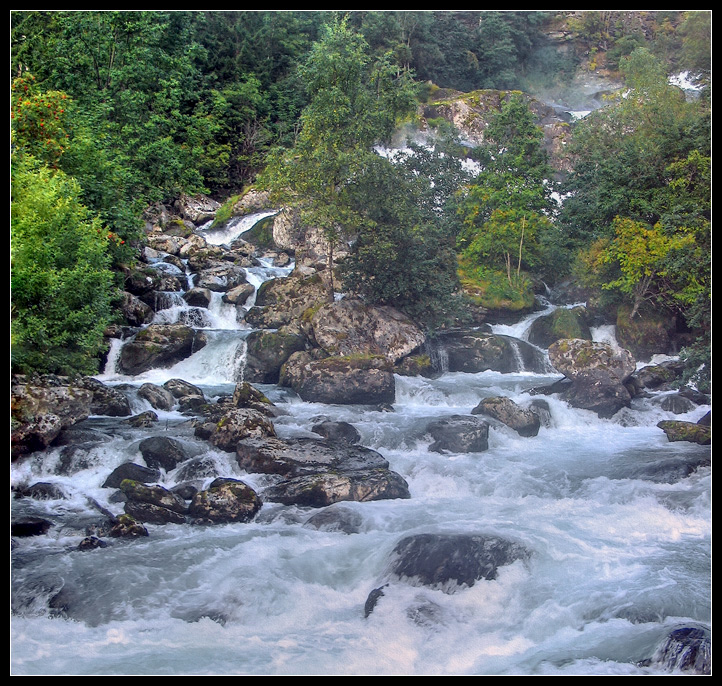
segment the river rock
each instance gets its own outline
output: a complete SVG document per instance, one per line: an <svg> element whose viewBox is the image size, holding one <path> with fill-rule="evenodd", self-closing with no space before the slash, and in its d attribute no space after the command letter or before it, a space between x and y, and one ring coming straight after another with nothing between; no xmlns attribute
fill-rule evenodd
<svg viewBox="0 0 722 686"><path fill-rule="evenodd" d="M658 423L657 426L664 431L667 437L670 442L683 441L687 441L703 445L711 445L711 426L697 423L675 420L666 420Z"/></svg>
<svg viewBox="0 0 722 686"><path fill-rule="evenodd" d="M189 306L194 307L208 308L212 299L212 293L209 288L195 287L188 290L182 297Z"/></svg>
<svg viewBox="0 0 722 686"><path fill-rule="evenodd" d="M135 428L149 428L159 421L158 415L153 410L148 410L132 417L126 420L129 425Z"/></svg>
<svg viewBox="0 0 722 686"><path fill-rule="evenodd" d="M26 488L21 488L16 491L16 497L26 497L38 500L60 500L68 498L65 492L61 487L56 484L45 482L37 482Z"/></svg>
<svg viewBox="0 0 722 686"><path fill-rule="evenodd" d="M207 489L199 492L193 497L189 509L189 515L201 523L218 523L247 522L253 519L262 506L262 501L256 492L242 481L228 478L220 478L213 481Z"/></svg>
<svg viewBox="0 0 722 686"><path fill-rule="evenodd" d="M264 498L268 501L303 507L325 507L341 501L352 501L365 502L388 499L410 498L408 484L400 475L387 469L367 469L342 473L336 471L307 474L282 481L264 491Z"/></svg>
<svg viewBox="0 0 722 686"><path fill-rule="evenodd" d="M684 370L685 365L683 361L673 360L643 367L634 373L632 377L641 388L658 391L672 390L676 381L680 379Z"/></svg>
<svg viewBox="0 0 722 686"><path fill-rule="evenodd" d="M186 194L182 194L174 203L174 209L178 212L179 216L197 226L213 219L217 211L221 207L220 203L207 196L201 194L190 196Z"/></svg>
<svg viewBox="0 0 722 686"><path fill-rule="evenodd" d="M299 352L291 356L282 369L279 380L282 385L290 386L304 401L331 404L354 405L376 405L389 404L395 402L395 380L391 365L384 356L364 356L330 357L318 360L313 359L309 354Z"/></svg>
<svg viewBox="0 0 722 686"><path fill-rule="evenodd" d="M172 410L175 404L174 396L165 387L150 383L143 383L138 391L138 396L148 402L152 408L159 410L166 411Z"/></svg>
<svg viewBox="0 0 722 686"><path fill-rule="evenodd" d="M245 270L241 267L236 265L225 263L220 264L216 264L200 271L197 275L195 282L196 288L203 288L215 292L225 292L246 282L246 277Z"/></svg>
<svg viewBox="0 0 722 686"><path fill-rule="evenodd" d="M131 515L127 514L122 514L116 518L109 533L112 538L129 538L148 537L149 533L143 524L141 523Z"/></svg>
<svg viewBox="0 0 722 686"><path fill-rule="evenodd" d="M116 467L106 479L102 486L104 488L119 488L121 483L126 479L143 483L154 483L158 481L161 475L159 469L144 466L131 462L127 462Z"/></svg>
<svg viewBox="0 0 722 686"><path fill-rule="evenodd" d="M698 626L683 626L672 630L650 660L644 661L644 665L652 664L661 666L665 671L676 674L680 672L698 675L711 675L711 634L709 628Z"/></svg>
<svg viewBox="0 0 722 686"><path fill-rule="evenodd" d="M293 439L246 439L239 442L236 449L236 458L240 468L251 473L277 474L292 477L326 471L348 472L373 469L388 469L389 462L378 452L362 446L348 445L302 437Z"/></svg>
<svg viewBox="0 0 722 686"><path fill-rule="evenodd" d="M241 382L236 385L231 401L232 406L238 408L249 408L270 417L278 416L281 412L262 392L247 382Z"/></svg>
<svg viewBox="0 0 722 686"><path fill-rule="evenodd" d="M388 576L391 580L405 583L412 586L425 586L450 594L475 585L478 581L497 579L499 567L510 565L519 560L525 561L531 557L530 551L519 543L493 535L457 534L440 534L430 533L409 536L401 540L393 550L389 567ZM370 592L365 605L365 617L369 616L380 599L388 592L389 583Z"/></svg>
<svg viewBox="0 0 722 686"><path fill-rule="evenodd" d="M327 301L327 297L322 279L316 274L308 276L294 273L287 277L274 279L264 282L259 289L256 298L256 307L250 309L245 318L248 323L257 328L265 328L278 329L293 322L300 321L306 312L306 317L310 317L317 308Z"/></svg>
<svg viewBox="0 0 722 686"><path fill-rule="evenodd" d="M247 408L231 408L226 410L220 420L214 423L208 422L198 425L195 431L196 435L207 440L220 449L227 452L234 452L239 441L248 438L259 438L276 437L274 426L265 415L255 410Z"/></svg>
<svg viewBox="0 0 722 686"><path fill-rule="evenodd" d="M314 340L327 354L337 356L361 355L366 356L383 356L393 364L424 344L426 338L424 332L408 317L392 307L366 305L359 298L346 297L339 301L321 306L313 315L310 322Z"/></svg>
<svg viewBox="0 0 722 686"><path fill-rule="evenodd" d="M538 349L524 341L506 336L480 331L468 331L440 335L437 345L442 347L446 358L446 371L476 373L489 370L504 373L511 373L519 371L528 371L542 373L547 371L543 353Z"/></svg>
<svg viewBox="0 0 722 686"><path fill-rule="evenodd" d="M516 431L520 436L527 437L537 436L540 426L540 418L536 413L521 407L509 397L485 397L472 411L472 415L483 415L490 416Z"/></svg>
<svg viewBox="0 0 722 686"><path fill-rule="evenodd" d="M127 291L123 293L120 305L120 310L127 324L131 326L140 327L150 323L154 316L154 312L151 306L146 303L137 296Z"/></svg>
<svg viewBox="0 0 722 686"><path fill-rule="evenodd" d="M38 517L24 517L11 522L11 536L18 537L27 537L43 535L48 532L53 525L51 521Z"/></svg>
<svg viewBox="0 0 722 686"><path fill-rule="evenodd" d="M48 378L44 381L30 383L23 377L14 377L11 382L11 458L15 459L50 446L63 430L90 416L94 393L62 377Z"/></svg>
<svg viewBox="0 0 722 686"><path fill-rule="evenodd" d="M607 418L612 416L623 407L628 407L631 402L631 396L624 384L635 370L635 362L630 352L623 349L614 349L610 344L577 339L565 339L552 344L549 349L549 358L555 369L572 381L571 385L561 396L574 407L595 411L599 417Z"/></svg>
<svg viewBox="0 0 722 686"><path fill-rule="evenodd" d="M206 345L206 338L204 333L194 331L191 327L181 324L153 324L139 332L134 339L123 346L118 363L118 368L121 373L133 376L154 368L167 368L186 358Z"/></svg>
<svg viewBox="0 0 722 686"><path fill-rule="evenodd" d="M348 534L359 533L363 523L363 519L357 511L341 504L334 504L317 512L307 519L304 525L323 531L334 532L340 532Z"/></svg>
<svg viewBox="0 0 722 686"><path fill-rule="evenodd" d="M121 482L120 489L127 499L125 506L125 512L140 522L160 524L171 523L185 523L186 503L182 498L161 486L157 485L148 485L127 479Z"/></svg>
<svg viewBox="0 0 722 686"><path fill-rule="evenodd" d="M92 377L84 377L78 380L78 385L92 392L91 410L91 414L96 415L123 417L131 415L130 403L128 397L119 389L107 386L98 380Z"/></svg>
<svg viewBox="0 0 722 686"><path fill-rule="evenodd" d="M254 286L248 283L244 283L228 290L222 297L223 302L229 303L238 306L244 305L248 299L256 290Z"/></svg>
<svg viewBox="0 0 722 686"><path fill-rule="evenodd" d="M153 436L141 441L138 447L148 468L161 468L168 472L174 469L180 463L190 458L184 445L176 439L165 436Z"/></svg>
<svg viewBox="0 0 722 686"><path fill-rule="evenodd" d="M316 424L312 427L312 431L322 436L328 441L350 445L360 443L361 437L358 431L354 426L347 422L337 421L323 421Z"/></svg>
<svg viewBox="0 0 722 686"><path fill-rule="evenodd" d="M259 330L253 332L246 337L247 348L246 361L244 371L244 379L251 382L274 384L278 382L281 367L293 353L305 350L305 340L299 335L281 330L275 331Z"/></svg>
<svg viewBox="0 0 722 686"><path fill-rule="evenodd" d="M429 451L441 453L449 452L454 453L472 453L486 451L488 446L489 423L476 416L455 415L430 422L425 431L431 435L434 441L429 447Z"/></svg>

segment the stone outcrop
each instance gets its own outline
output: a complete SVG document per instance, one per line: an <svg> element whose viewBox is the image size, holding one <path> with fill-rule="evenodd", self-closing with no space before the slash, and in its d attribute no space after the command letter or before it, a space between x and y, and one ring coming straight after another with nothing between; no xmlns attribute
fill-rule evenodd
<svg viewBox="0 0 722 686"><path fill-rule="evenodd" d="M240 480L228 478L218 478L213 481L208 488L197 493L193 498L188 510L191 517L200 523L220 523L247 522L252 520L261 508L262 502L257 493L249 486Z"/></svg>
<svg viewBox="0 0 722 686"><path fill-rule="evenodd" d="M313 338L317 345L330 355L340 356L357 355L380 355L394 363L410 354L423 345L426 338L424 332L408 317L392 307L367 305L357 298L347 297L339 301L321 306L312 316L310 322Z"/></svg>
<svg viewBox="0 0 722 686"><path fill-rule="evenodd" d="M623 349L614 349L610 344L576 339L564 339L553 344L549 349L549 359L556 370L572 381L569 388L563 392L562 397L574 407L593 411L603 418L611 417L622 408L630 406L631 396L624 384L635 370L635 362L630 352Z"/></svg>

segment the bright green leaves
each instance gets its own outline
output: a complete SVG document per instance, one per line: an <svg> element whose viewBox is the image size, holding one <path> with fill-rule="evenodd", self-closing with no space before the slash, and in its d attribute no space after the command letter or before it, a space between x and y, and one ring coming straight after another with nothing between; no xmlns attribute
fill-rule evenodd
<svg viewBox="0 0 722 686"><path fill-rule="evenodd" d="M109 244L119 239L97 222L79 200L79 188L76 182L62 173L37 164L30 156L15 161L12 172L11 232L12 344L13 368L20 371L40 371L62 373L93 373L97 371L104 330L110 320L113 276L110 270Z"/></svg>

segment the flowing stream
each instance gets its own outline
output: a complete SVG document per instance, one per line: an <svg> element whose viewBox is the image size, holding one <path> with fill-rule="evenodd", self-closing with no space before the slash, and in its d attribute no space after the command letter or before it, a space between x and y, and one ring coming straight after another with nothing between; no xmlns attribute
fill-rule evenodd
<svg viewBox="0 0 722 686"><path fill-rule="evenodd" d="M556 381L560 375L520 372L446 373L435 379L397 376L394 412L359 406L329 406L303 402L288 389L266 385L258 387L288 412L274 421L279 437L316 436L309 430L319 415L352 423L362 435L361 444L381 452L409 484L411 499L344 504L361 522L356 534L307 525L312 510L267 502L252 523L202 527L188 524L147 525L149 538L112 542L104 549L78 552L82 523L98 520L89 498L116 513L121 511L102 484L111 469L128 460L143 462L136 445L149 433L108 417L92 417L84 423L113 437L70 458L75 462L61 470L62 448L51 449L11 466L12 483L53 482L67 493L65 501L16 500L12 508L53 519L57 524L47 535L18 541L13 551L11 646L12 674L325 675L645 675L669 673L649 660L670 630L678 626L711 625L711 468L705 465L688 474L678 469L684 462L704 461L710 449L690 443L670 443L656 424L663 418L696 421L711 408L702 406L682 417L661 410L657 397L635 400L633 407L605 421L549 395L551 419L533 438L493 425L487 452L454 455L431 452L424 428L432 418L469 413L485 396L506 395L523 405L531 401L530 389ZM406 535L425 532L491 533L518 541L532 551L531 559L501 568L498 578L453 593L399 584L365 617L365 600L383 578L393 547ZM112 355L100 381L127 389L135 413L149 408L134 392L142 383L181 378L200 386L209 398L232 392L242 365L248 328L236 322L219 300L207 313L208 346L174 367L128 378L114 372ZM265 476L242 473L232 457L195 438L185 415L158 411L160 421L153 431L183 440L194 453L212 459L220 473L242 479L262 492ZM72 617L54 617L49 602L61 590L72 598ZM254 284L289 273L266 265L249 271ZM177 318L185 307L177 303L158 316ZM177 472L169 472L160 483L169 488L177 483ZM501 332L524 339L525 324Z"/></svg>

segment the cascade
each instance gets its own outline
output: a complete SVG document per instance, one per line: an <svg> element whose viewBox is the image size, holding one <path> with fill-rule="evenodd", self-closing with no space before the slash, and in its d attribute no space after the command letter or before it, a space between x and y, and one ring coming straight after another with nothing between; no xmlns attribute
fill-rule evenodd
<svg viewBox="0 0 722 686"><path fill-rule="evenodd" d="M14 674L485 675L669 675L669 660L653 658L677 628L710 626L711 472L708 448L690 443L669 443L656 424L664 418L701 419L710 406L697 406L680 416L663 409L654 394L609 420L571 407L554 395L545 396L549 419L534 437L523 437L508 427L492 421L487 451L475 452L434 451L427 428L432 421L468 414L486 397L504 396L526 409L536 399L531 390L558 380L557 372L450 372L444 347L433 339L424 347L438 373L434 379L396 376L396 399L391 408L304 403L288 389L265 383L258 387L283 411L273 422L279 438L321 438L311 430L321 417L354 425L362 446L378 451L408 483L411 498L344 502L323 510L266 501L253 522L210 526L183 524L151 525L148 539L112 542L104 549L78 551L79 533L96 520L99 508L121 512L113 490L101 487L109 472L121 463L139 460L138 445L149 434L113 417L91 417L84 426L96 439L76 446L55 446L11 467L13 486L48 483L64 492L63 500L15 499L14 513L54 517L57 525L45 535L13 541L11 665ZM210 399L229 393L242 378L249 328L216 297L199 321L178 293L157 314L157 321L191 321L202 329L208 344L170 369L155 369L131 378L117 373L115 364L124 341L115 341L100 380L131 395L135 412L148 407L136 392L140 384L178 378L199 385ZM389 578L389 565L398 542L413 534L491 535L511 538L531 554L499 569L497 576L460 589L401 582ZM242 471L234 457L196 439L187 415L164 410L154 434L176 438L206 468L245 482L262 494L271 477ZM265 258L246 270L248 281L258 288L266 279L288 276L294 266L278 268ZM350 532L311 521L326 511L343 513L356 523ZM495 332L523 342L534 315L512 327L493 327ZM181 468L161 472L160 484L170 489L184 480ZM213 237L225 244L236 239L234 231ZM364 609L375 591L377 602L371 613ZM198 479L207 485L214 478L199 470Z"/></svg>

